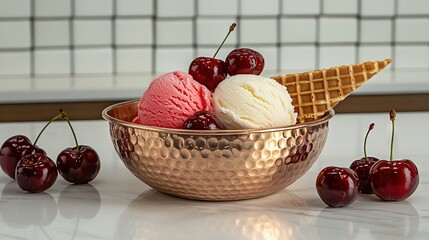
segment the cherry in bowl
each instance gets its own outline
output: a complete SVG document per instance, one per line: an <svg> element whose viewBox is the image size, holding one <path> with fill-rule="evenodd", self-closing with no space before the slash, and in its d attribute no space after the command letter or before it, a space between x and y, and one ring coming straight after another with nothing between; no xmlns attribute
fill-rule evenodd
<svg viewBox="0 0 429 240"><path fill-rule="evenodd" d="M238 48L230 52L226 58L226 67L229 75L233 76L239 74L249 74L260 75L264 68L265 61L262 55L258 52L252 49L246 48Z"/></svg>

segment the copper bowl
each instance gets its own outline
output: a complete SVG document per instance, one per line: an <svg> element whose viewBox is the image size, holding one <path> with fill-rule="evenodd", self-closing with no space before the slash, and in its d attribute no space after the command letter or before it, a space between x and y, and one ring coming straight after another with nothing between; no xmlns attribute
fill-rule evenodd
<svg viewBox="0 0 429 240"><path fill-rule="evenodd" d="M113 105L104 109L102 114L103 118L109 121L111 139L118 154L128 169L139 179L153 188L167 194L189 199L219 201L249 199L265 196L279 191L290 185L305 173L313 164L321 152L326 141L328 132L328 121L334 116L334 110L329 111L327 115L318 120L281 128L260 129L201 131L178 129L173 129L145 126L132 123L132 119L137 115L137 107L138 99Z"/></svg>

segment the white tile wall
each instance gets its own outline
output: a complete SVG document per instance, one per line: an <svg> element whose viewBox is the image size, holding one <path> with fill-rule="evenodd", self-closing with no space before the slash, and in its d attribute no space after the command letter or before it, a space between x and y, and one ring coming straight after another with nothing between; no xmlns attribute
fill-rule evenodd
<svg viewBox="0 0 429 240"><path fill-rule="evenodd" d="M429 14L429 1L425 0L398 0L398 14L400 15L419 14Z"/></svg>
<svg viewBox="0 0 429 240"><path fill-rule="evenodd" d="M177 0L173 1L169 0L157 0L158 7L157 8L157 15L160 17L189 17L194 16L195 12L194 3L195 0Z"/></svg>
<svg viewBox="0 0 429 240"><path fill-rule="evenodd" d="M112 35L111 20L74 20L74 43L76 46L87 45L107 45L112 43Z"/></svg>
<svg viewBox="0 0 429 240"><path fill-rule="evenodd" d="M354 18L320 18L320 42L332 43L339 42L352 43L357 41L357 20Z"/></svg>
<svg viewBox="0 0 429 240"><path fill-rule="evenodd" d="M375 0L377 1L371 0L361 0L362 2L362 16L393 16L395 13L395 0Z"/></svg>
<svg viewBox="0 0 429 240"><path fill-rule="evenodd" d="M54 49L54 50L48 49L50 50L37 50L34 52L35 64L35 74L58 74L67 75L71 73L70 68L70 50L58 50Z"/></svg>
<svg viewBox="0 0 429 240"><path fill-rule="evenodd" d="M401 69L407 69L426 68L426 70L429 66L429 46L396 46L395 63L396 68Z"/></svg>
<svg viewBox="0 0 429 240"><path fill-rule="evenodd" d="M75 70L74 68L76 74L107 74L112 73L112 48L102 48L100 49L74 49L74 64Z"/></svg>
<svg viewBox="0 0 429 240"><path fill-rule="evenodd" d="M177 69L187 71L190 61L197 56L212 56L233 22L237 23L237 29L232 33L217 57L223 60L234 47L251 47L265 55L267 71L291 70L295 69L310 70L319 67L329 67L340 64L346 64L378 58L394 57L392 66L399 69L414 68L426 68L429 72L429 1L423 0L275 0L175 0L0 0L0 75L15 74L113 74L162 72ZM357 16L359 9L362 16Z"/></svg>
<svg viewBox="0 0 429 240"><path fill-rule="evenodd" d="M228 32L229 28L237 19L224 18L220 19L216 18L202 18L197 20L197 43L205 45L220 45L224 38ZM237 40L237 29L231 33L225 43L227 45L236 44ZM241 25L236 27L240 27L241 29Z"/></svg>
<svg viewBox="0 0 429 240"><path fill-rule="evenodd" d="M71 0L35 0L34 2L35 12L35 16L40 17L64 17L71 16Z"/></svg>
<svg viewBox="0 0 429 240"><path fill-rule="evenodd" d="M116 50L116 68L118 73L148 73L152 71L152 52L153 52L152 48L120 48Z"/></svg>
<svg viewBox="0 0 429 240"><path fill-rule="evenodd" d="M283 1L282 6L282 14L299 15L305 14L308 15L316 15L320 13L320 1L318 0L302 0L298 1L294 0L281 0Z"/></svg>
<svg viewBox="0 0 429 240"><path fill-rule="evenodd" d="M130 15L141 16L147 16L152 15L154 14L153 10L153 2L156 0L118 0L120 1L116 1L117 7L116 13L120 16L126 16Z"/></svg>
<svg viewBox="0 0 429 240"><path fill-rule="evenodd" d="M165 48L161 47L156 49L156 69L155 69L157 73L161 73L171 71L180 70L186 72L188 71L189 65L195 57L194 58L194 53L193 49L189 47L185 48Z"/></svg>
<svg viewBox="0 0 429 240"><path fill-rule="evenodd" d="M30 31L30 21L2 21L0 24L0 48L26 48L30 47L31 38Z"/></svg>
<svg viewBox="0 0 429 240"><path fill-rule="evenodd" d="M402 19L400 18L396 20L396 41L399 42L429 42L429 18L423 19Z"/></svg>
<svg viewBox="0 0 429 240"><path fill-rule="evenodd" d="M73 86L76 89L90 90L91 89L97 90L102 89L110 89L113 87L114 83L114 79L109 77L110 76L92 76L86 77L79 76L79 77L74 79Z"/></svg>
<svg viewBox="0 0 429 240"><path fill-rule="evenodd" d="M28 17L31 15L30 0L0 0L0 17Z"/></svg>
<svg viewBox="0 0 429 240"><path fill-rule="evenodd" d="M289 43L291 42L296 43L311 43L316 42L316 25L317 23L315 18L307 18L303 19L297 18L281 18L281 41Z"/></svg>
<svg viewBox="0 0 429 240"><path fill-rule="evenodd" d="M75 12L76 16L112 16L113 12L113 0L74 0L75 2Z"/></svg>
<svg viewBox="0 0 429 240"><path fill-rule="evenodd" d="M361 21L361 30L360 41L364 43L377 43L382 42L386 43L392 41L392 21L390 20L378 19L374 20L370 19L369 20L365 19Z"/></svg>
<svg viewBox="0 0 429 240"><path fill-rule="evenodd" d="M115 27L115 40L117 45L132 45L153 44L153 23L152 19L117 19L115 22L116 26Z"/></svg>
<svg viewBox="0 0 429 240"><path fill-rule="evenodd" d="M193 40L193 30L192 21L190 20L177 21L173 20L161 20L156 22L156 28L157 26L156 36L157 44L162 45L188 45L192 44Z"/></svg>
<svg viewBox="0 0 429 240"><path fill-rule="evenodd" d="M329 68L334 66L345 65L356 63L355 59L356 55L356 48L353 46L323 46L321 47L320 48L320 68Z"/></svg>
<svg viewBox="0 0 429 240"><path fill-rule="evenodd" d="M47 75L41 75L43 76L38 76L34 78L34 89L48 90L52 90L54 91L60 89L68 89L72 87L72 82L73 78L68 77L68 76L54 75L51 77Z"/></svg>
<svg viewBox="0 0 429 240"><path fill-rule="evenodd" d="M281 64L280 69L285 70L310 70L315 69L316 65L316 50L315 46L286 46L281 48Z"/></svg>
<svg viewBox="0 0 429 240"><path fill-rule="evenodd" d="M279 0L263 0L265 1L257 0L247 0L243 1L244 0L240 1L241 7L241 15L246 16L270 15L275 15L279 14L280 10L279 5ZM225 6L229 6L231 4L229 4Z"/></svg>
<svg viewBox="0 0 429 240"><path fill-rule="evenodd" d="M348 14L357 14L358 10L358 0L324 0L323 9L323 13L328 14L337 14L341 15Z"/></svg>
<svg viewBox="0 0 429 240"><path fill-rule="evenodd" d="M387 45L385 46L360 46L359 49L359 62L362 62L372 60L381 60L387 58L391 58L393 57L392 52L392 47ZM391 70L391 67L387 69Z"/></svg>
<svg viewBox="0 0 429 240"><path fill-rule="evenodd" d="M241 33L240 39L243 44L262 43L277 43L277 27L278 21L274 17L270 19L242 19L237 27L240 27L240 35Z"/></svg>
<svg viewBox="0 0 429 240"><path fill-rule="evenodd" d="M278 69L277 63L278 61L278 51L277 47L273 46L274 47L269 47L249 46L249 47L258 51L264 58L265 63L264 68L264 72L267 71L274 71Z"/></svg>
<svg viewBox="0 0 429 240"><path fill-rule="evenodd" d="M63 20L36 20L34 25L35 29L35 46L41 47L48 46L62 46L67 47L70 43L70 31L69 27L70 27L69 21Z"/></svg>
<svg viewBox="0 0 429 240"><path fill-rule="evenodd" d="M26 75L30 74L31 70L30 56L30 52L25 51L27 52L0 52L0 75Z"/></svg>
<svg viewBox="0 0 429 240"><path fill-rule="evenodd" d="M202 56L209 57L213 57L213 56L216 51L218 47L198 47L196 52L196 56L198 57ZM216 56L217 59L225 60L228 55L235 47L228 47L224 45L219 51Z"/></svg>
<svg viewBox="0 0 429 240"><path fill-rule="evenodd" d="M215 0L217 1L209 0L197 0L198 2L198 15L203 16L236 16L238 12L238 0Z"/></svg>

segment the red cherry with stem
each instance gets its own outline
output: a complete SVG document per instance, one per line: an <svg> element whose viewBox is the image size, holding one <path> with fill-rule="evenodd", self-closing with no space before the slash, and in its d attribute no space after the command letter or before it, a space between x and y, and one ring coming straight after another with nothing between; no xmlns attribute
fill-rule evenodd
<svg viewBox="0 0 429 240"><path fill-rule="evenodd" d="M19 161L16 166L15 173L15 178L20 188L26 191L33 192L42 192L48 189L53 185L57 178L58 173L57 168L54 162L48 157L47 157L45 152L41 153L36 153L22 157ZM43 128L38 135L35 141L34 146L44 131L52 122L62 118L62 114L60 113L50 120Z"/></svg>
<svg viewBox="0 0 429 240"><path fill-rule="evenodd" d="M22 135L18 135L11 137L4 142L0 149L0 164L4 172L12 178L15 179L15 174L16 166L18 162L22 157L36 153L40 153L46 155L45 151L36 145L38 140L44 131L52 122L57 120L61 118L61 113L52 118L43 128L39 133L33 145L27 137Z"/></svg>
<svg viewBox="0 0 429 240"><path fill-rule="evenodd" d="M24 157L17 163L15 177L19 187L24 190L33 193L42 192L48 189L53 185L57 178L57 169L54 162L50 158L45 155L39 153L35 153Z"/></svg>
<svg viewBox="0 0 429 240"><path fill-rule="evenodd" d="M227 77L227 72L224 60L217 59L215 58L220 49L221 48L232 31L235 29L236 25L234 22L230 27L228 32L222 43L220 45L212 58L208 57L199 57L193 60L190 65L188 72L195 80L204 85L211 91L214 91L218 84L222 81Z"/></svg>
<svg viewBox="0 0 429 240"><path fill-rule="evenodd" d="M359 178L360 183L359 188L359 192L365 194L371 194L373 193L371 187L369 179L369 171L372 166L375 162L379 160L378 158L373 157L369 157L368 158L366 149L367 143L367 139L370 131L374 128L375 124L371 123L365 137L364 144L364 157L358 160L353 161L351 165L350 164L350 169L354 170L358 176Z"/></svg>
<svg viewBox="0 0 429 240"><path fill-rule="evenodd" d="M239 74L249 74L260 75L264 68L264 59L262 55L258 52L254 50L247 48L239 48L234 50L229 53L226 59L226 65L228 73L231 76Z"/></svg>
<svg viewBox="0 0 429 240"><path fill-rule="evenodd" d="M15 172L16 166L20 159L25 156L30 155L36 153L40 153L46 155L45 151L34 144L32 144L30 140L25 136L21 135L17 135L9 138L3 143L0 149L0 165L3 171L9 176L13 179L15 179Z"/></svg>
<svg viewBox="0 0 429 240"><path fill-rule="evenodd" d="M83 184L87 183L91 181L96 177L99 172L100 168L100 161L99 157L97 153L94 149L89 146L83 145L78 144L77 138L69 119L65 111L61 111L62 118L66 120L72 132L75 141L76 147L69 147L61 151L57 157L57 164L58 170L60 174L66 181L77 184Z"/></svg>
<svg viewBox="0 0 429 240"><path fill-rule="evenodd" d="M195 114L185 121L185 122L182 128L184 129L203 130L217 130L221 129L219 122L214 116L213 114L207 111L203 110L204 111L199 111L195 113Z"/></svg>
<svg viewBox="0 0 429 240"><path fill-rule="evenodd" d="M213 92L220 82L227 78L227 72L225 66L225 64L223 60L206 57L198 57L191 62L189 69L189 74L193 76L194 80L195 80L204 85L211 91Z"/></svg>
<svg viewBox="0 0 429 240"><path fill-rule="evenodd" d="M384 160L380 160L373 165L370 170L370 181L372 190L376 196L385 201L400 201L405 199L412 195L418 186L419 180L419 176L417 166L412 161L407 159L399 160L393 160L393 148L395 128L396 111L392 108L389 113L392 126L391 146L390 153L390 161Z"/></svg>
<svg viewBox="0 0 429 240"><path fill-rule="evenodd" d="M353 202L357 198L359 182L357 174L351 169L331 166L329 166L321 170L316 180L316 188L319 195L323 202L332 207L341 207L346 206Z"/></svg>

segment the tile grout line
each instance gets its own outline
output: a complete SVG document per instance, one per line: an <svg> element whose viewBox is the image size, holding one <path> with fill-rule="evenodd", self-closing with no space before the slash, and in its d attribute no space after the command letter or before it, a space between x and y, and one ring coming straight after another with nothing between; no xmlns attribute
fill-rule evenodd
<svg viewBox="0 0 429 240"><path fill-rule="evenodd" d="M75 4L75 0L71 0L70 3L70 8L69 27L69 39L70 59L70 74L71 76L75 76L75 71L76 73L75 66L75 57L74 38L74 26ZM74 77L72 80L72 85L74 85Z"/></svg>
<svg viewBox="0 0 429 240"><path fill-rule="evenodd" d="M276 45L277 51L277 58L276 69L278 73L280 73L282 69L281 53L282 53L281 49L282 35L281 37L282 28L281 19L282 19L281 15L283 10L283 2L282 0L278 0L278 7L279 11L277 17L276 15L277 23L277 39Z"/></svg>
<svg viewBox="0 0 429 240"><path fill-rule="evenodd" d="M320 28L321 16L322 18L323 12L324 0L320 0L319 9L319 14L315 16L316 24L316 40L314 46L315 44L315 62L314 60L315 69L320 69L320 37L321 33Z"/></svg>
<svg viewBox="0 0 429 240"><path fill-rule="evenodd" d="M398 11L398 0L395 0L394 3L394 11L392 19L392 23L391 42L391 48L392 60L393 58L391 69L394 70L396 69L396 63L395 59L396 55L396 22Z"/></svg>
<svg viewBox="0 0 429 240"><path fill-rule="evenodd" d="M117 10L118 0L112 0L112 15L110 23L111 29L111 57L112 61L111 63L112 71L112 75L115 76L117 75L117 54L116 33L117 29L116 28ZM113 79L115 79L114 84L116 83L116 78Z"/></svg>
<svg viewBox="0 0 429 240"><path fill-rule="evenodd" d="M30 64L30 72L31 80L30 84L32 89L36 88L35 87L35 78L34 80L35 72L35 46L35 23L34 19L35 13L35 0L31 0L30 3L30 16L29 20L30 28L30 46L29 50L30 60L29 58Z"/></svg>
<svg viewBox="0 0 429 240"><path fill-rule="evenodd" d="M194 15L192 18L192 43L191 43L193 50L193 56L194 58L198 57L197 44L198 40L197 33L197 17L199 12L198 9L198 2L197 0L193 0L194 14Z"/></svg>
<svg viewBox="0 0 429 240"><path fill-rule="evenodd" d="M237 31L236 35L236 39L237 41L235 45L235 48L239 48L241 45L241 12L242 14L241 7L241 1L243 0L237 0L237 9L236 20L237 28L236 26L235 31Z"/></svg>
<svg viewBox="0 0 429 240"><path fill-rule="evenodd" d="M154 74L156 73L156 65L157 55L156 57L157 51L156 53L157 47L157 43L156 45L157 38L156 34L157 34L156 24L157 20L157 8L158 8L156 0L152 0L153 13L152 14L152 68L151 73Z"/></svg>
<svg viewBox="0 0 429 240"><path fill-rule="evenodd" d="M355 55L355 63L359 63L360 61L360 50L361 42L362 28L361 24L362 18L361 20L362 10L362 1L358 1L357 4L357 23L356 36Z"/></svg>

